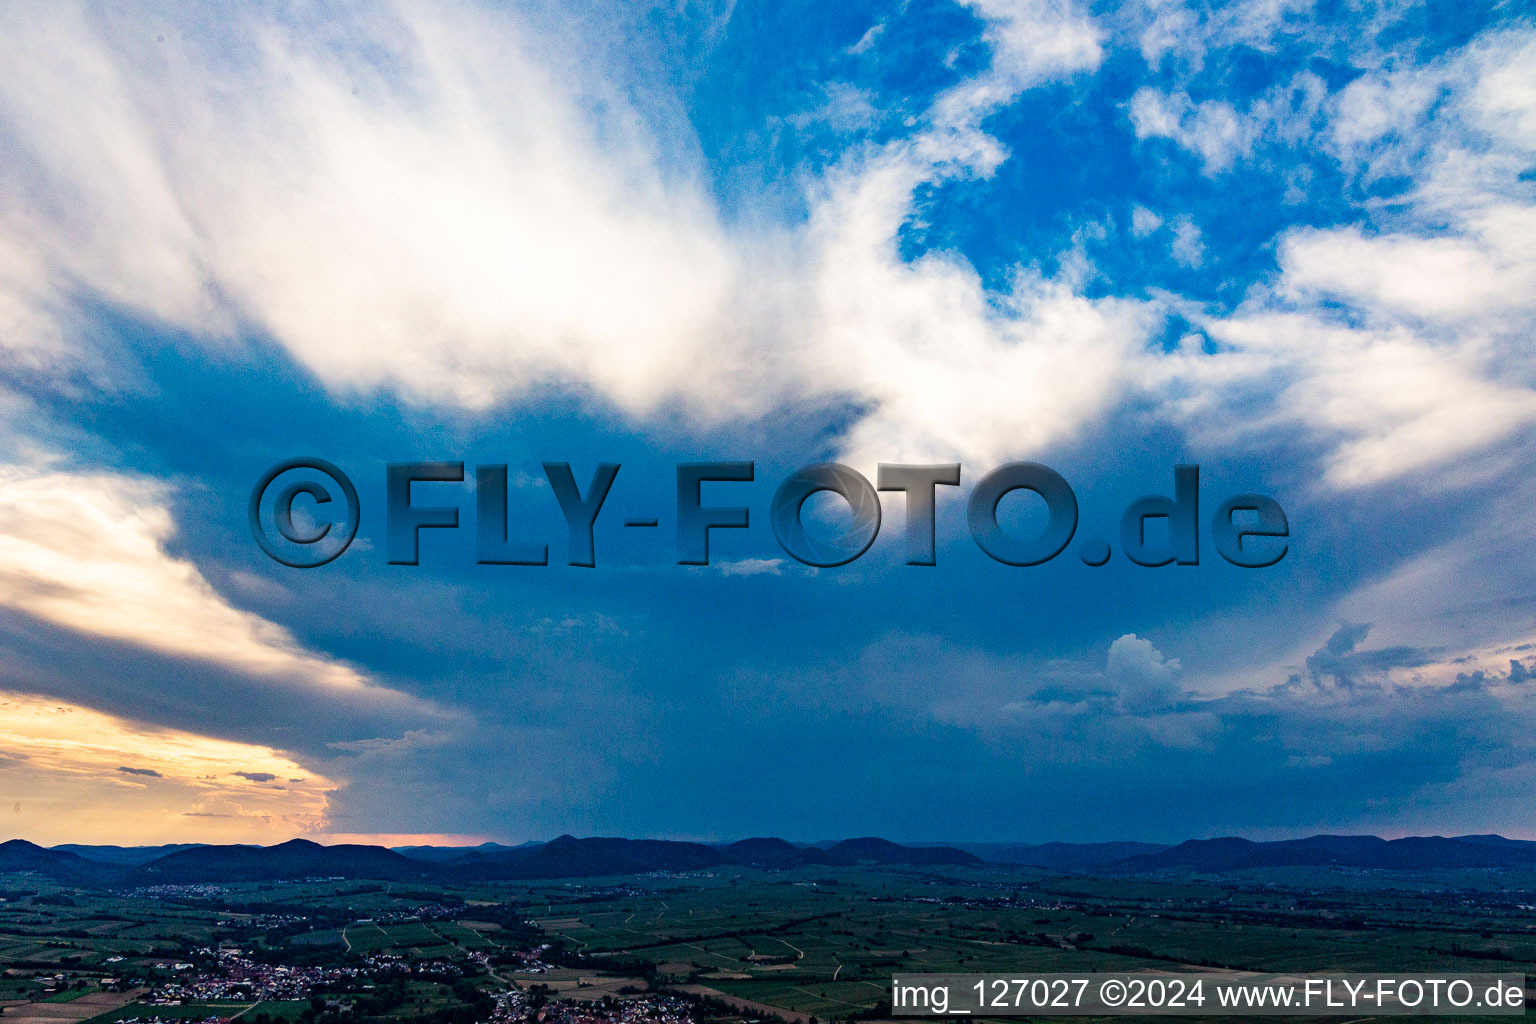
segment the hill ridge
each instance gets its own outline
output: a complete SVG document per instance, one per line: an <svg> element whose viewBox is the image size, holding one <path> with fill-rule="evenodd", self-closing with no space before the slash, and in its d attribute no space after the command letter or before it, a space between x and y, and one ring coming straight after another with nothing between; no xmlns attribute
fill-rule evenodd
<svg viewBox="0 0 1536 1024"><path fill-rule="evenodd" d="M658 872L690 872L730 866L775 869L872 865L938 866L1112 874L1208 874L1291 867L1321 867L1400 871L1536 868L1536 842L1493 835L1382 837L1325 833L1292 840L1257 841L1238 836L1193 839L1169 846L1139 843L1003 845L987 860L957 846L906 845L870 835L814 846L766 836L714 844L678 840L559 836L547 842L513 847L490 843L468 848L413 847L414 857L380 846L360 844L323 845L301 837L270 846L175 844L157 849L75 845L46 848L18 838L0 844L0 872L36 872L70 884L125 887L173 884L228 883L320 877L398 881L465 881L619 876Z"/></svg>

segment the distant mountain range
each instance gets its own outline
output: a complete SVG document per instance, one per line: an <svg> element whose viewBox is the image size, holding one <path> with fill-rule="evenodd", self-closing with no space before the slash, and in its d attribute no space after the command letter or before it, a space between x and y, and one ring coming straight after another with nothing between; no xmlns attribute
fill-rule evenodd
<svg viewBox="0 0 1536 1024"><path fill-rule="evenodd" d="M484 853L496 853L544 845L536 840L514 846L491 842L487 842L474 847L400 846L390 848L395 852L412 859L434 862L442 862L455 859L471 852Z"/></svg>
<svg viewBox="0 0 1536 1024"><path fill-rule="evenodd" d="M171 853L199 847L206 844L174 844L158 846L123 847L113 846L64 844L51 849L76 854L88 860L105 863L137 866Z"/></svg>
<svg viewBox="0 0 1536 1024"><path fill-rule="evenodd" d="M1372 836L1320 835L1298 840L1259 842L1238 838L1192 840L1164 850L1134 856L1116 863L1116 869L1136 873L1169 871L1217 873L1260 868L1328 866L1364 869L1411 871L1477 868L1508 868L1536 866L1536 842L1509 840L1499 836L1417 837L1387 840Z"/></svg>
<svg viewBox="0 0 1536 1024"><path fill-rule="evenodd" d="M757 838L722 844L619 838L577 838L566 835L548 842L511 846L489 843L474 847L385 847L361 845L323 846L303 839L272 846L178 844L164 847L62 846L47 849L19 839L0 844L0 873L34 872L67 884L116 887L244 882L319 877L396 881L490 881L633 875L659 871L680 872L730 866L772 869L870 864L1042 869L1064 873L1189 875L1290 867L1323 867L1403 871L1536 868L1536 843L1490 835L1382 839L1377 837L1321 835L1299 840L1259 842L1238 838L1192 840L1171 846L1144 843L904 845L872 837L817 844L796 844L774 838Z"/></svg>
<svg viewBox="0 0 1536 1024"><path fill-rule="evenodd" d="M1001 864L1012 864L1075 871L1112 863L1142 854L1158 852L1170 848L1168 844L1120 841L1097 843L1073 843L1055 842L1035 845L1014 843L953 843L948 845L972 854L986 862ZM931 843L910 844L919 847L940 845ZM831 846L830 842L820 845Z"/></svg>
<svg viewBox="0 0 1536 1024"><path fill-rule="evenodd" d="M72 884L132 887L159 885L240 882L319 877L401 881L482 881L630 875L658 871L690 871L722 866L790 867L853 865L864 863L924 865L982 865L975 855L950 847L908 847L875 838L845 840L826 849L795 845L779 839L752 839L721 845L673 841L612 838L579 839L566 835L549 842L512 847L492 843L470 848L408 847L396 850L364 845L323 845L300 839L269 847L246 845L178 845L162 847L63 846L47 849L19 839L0 844L0 872L34 872Z"/></svg>

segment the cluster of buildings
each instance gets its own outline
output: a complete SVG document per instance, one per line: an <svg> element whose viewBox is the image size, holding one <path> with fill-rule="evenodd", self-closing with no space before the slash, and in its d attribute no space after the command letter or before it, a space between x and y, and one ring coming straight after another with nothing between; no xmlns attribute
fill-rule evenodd
<svg viewBox="0 0 1536 1024"><path fill-rule="evenodd" d="M210 967L157 986L146 1001L162 1005L216 1001L291 1000L308 998L317 989L342 985L361 985L371 979L398 976L449 982L463 975L463 967L445 959L412 960L401 956L380 953L367 956L358 964L315 966L295 966L265 963L247 958L238 950L202 948L193 951L193 957L201 962L213 961ZM192 963L156 965L175 971L190 971Z"/></svg>
<svg viewBox="0 0 1536 1024"><path fill-rule="evenodd" d="M216 922L217 926L227 928L233 927L258 929L264 931L279 928L294 927L308 921L309 917L305 915L279 913L277 914L259 914L244 918L221 919Z"/></svg>
<svg viewBox="0 0 1536 1024"><path fill-rule="evenodd" d="M541 974L555 969L555 965L548 963L540 958L549 947L548 943L532 949L512 951L506 950L498 952L499 959L494 962L490 954L477 951L469 954L469 959L494 975L498 966L519 973Z"/></svg>
<svg viewBox="0 0 1536 1024"><path fill-rule="evenodd" d="M222 899L229 896L229 890L224 886L205 884L179 884L177 885L159 885L136 888L127 894L131 897L151 899L194 899L209 900Z"/></svg>
<svg viewBox="0 0 1536 1024"><path fill-rule="evenodd" d="M368 955L364 960L369 973L375 976L384 976L395 974L441 981L462 977L463 971L461 966L451 961L439 958L429 959L413 959L393 954L379 954Z"/></svg>
<svg viewBox="0 0 1536 1024"><path fill-rule="evenodd" d="M464 916L465 910L464 906L452 906L440 903L430 903L409 906L401 909L376 911L372 917L360 919L359 923L370 922L381 924L400 923L421 920L440 920Z"/></svg>
<svg viewBox="0 0 1536 1024"><path fill-rule="evenodd" d="M212 957L213 967L157 986L146 1001L152 1004L171 1005L217 1001L287 1000L308 998L315 988L359 979L372 973L367 966L296 966L268 964L245 958L237 950L205 948L193 951L196 958Z"/></svg>
<svg viewBox="0 0 1536 1024"><path fill-rule="evenodd" d="M143 1001L151 1007L216 1002L248 1002L309 999L315 991L339 986L367 988L370 980L396 975L445 981L462 976L462 967L447 960L414 960L387 954L368 955L357 965L300 967L259 962L242 955L239 950L202 948L193 951L193 958L211 966L157 986ZM544 1002L517 988L495 994L495 1008L487 1024L697 1024L693 1008L686 1000L652 993L618 1000ZM548 969L548 965L531 958L522 970ZM176 964L167 967L189 969L191 964ZM471 958L482 960L483 953Z"/></svg>
<svg viewBox="0 0 1536 1024"><path fill-rule="evenodd" d="M514 990L497 995L495 1009L488 1024L695 1024L696 1018L692 1004L675 997L652 994L625 998L617 1001L585 1002L561 1001L539 1004L526 992Z"/></svg>

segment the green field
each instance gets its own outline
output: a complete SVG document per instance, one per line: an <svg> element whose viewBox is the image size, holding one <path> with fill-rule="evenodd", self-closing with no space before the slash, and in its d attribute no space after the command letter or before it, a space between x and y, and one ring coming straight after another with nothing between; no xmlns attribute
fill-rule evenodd
<svg viewBox="0 0 1536 1024"><path fill-rule="evenodd" d="M699 984L728 995L826 1018L877 1009L892 973L927 971L1008 972L1187 970L1214 967L1250 970L1526 971L1536 962L1536 917L1506 893L1484 896L1411 887L1339 889L1323 895L1235 881L1205 882L988 877L982 869L819 871L836 885L811 885L791 875L735 879L731 886L711 880L600 900L556 901L533 907L538 925L596 962L650 961L664 980Z"/></svg>
<svg viewBox="0 0 1536 1024"><path fill-rule="evenodd" d="M1266 877L1181 880L1070 877L1002 868L821 868L776 872L731 868L693 874L548 882L399 887L356 882L256 883L168 892L155 899L59 886L28 876L6 878L5 885L46 897L0 903L0 998L35 998L62 973L71 999L109 976L150 989L207 968L215 946L252 950L265 960L347 968L356 982L325 997L373 1008L374 1019L393 1022L466 1008L483 991L541 984L554 995L579 995L585 978L612 977L667 989L682 986L828 1019L879 1013L893 972L1187 971L1213 967L1266 971L1444 971L1516 973L1536 970L1536 879L1474 873L1443 880L1314 871ZM305 1024L318 1018L309 1000L125 1007L94 1019L103 1023L150 1015L179 1020L240 1013ZM542 943L555 947L538 955L564 969L528 974L517 953ZM369 962L385 974L356 973ZM490 972L468 958L481 954Z"/></svg>
<svg viewBox="0 0 1536 1024"><path fill-rule="evenodd" d="M85 995L92 990L84 988L79 988L57 992L42 999L40 1001L46 1003L65 1003L70 1002Z"/></svg>

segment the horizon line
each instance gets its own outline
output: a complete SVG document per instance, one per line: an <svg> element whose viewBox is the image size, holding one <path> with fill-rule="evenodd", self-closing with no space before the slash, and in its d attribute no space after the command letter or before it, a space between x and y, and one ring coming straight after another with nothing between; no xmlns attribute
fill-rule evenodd
<svg viewBox="0 0 1536 1024"><path fill-rule="evenodd" d="M1390 842L1406 839L1459 839L1490 837L1512 842L1536 842L1536 838L1497 832L1380 834L1368 832L1315 832L1281 838L1256 838L1235 833L1189 837L1171 841L1140 839L1079 840L900 840L872 834L810 840L791 839L765 834L749 835L734 839L700 839L646 836L610 835L577 835L567 832L548 839L506 840L464 836L451 836L466 841L437 843L418 841L430 838L448 839L452 834L368 833L317 833L291 836L268 843L250 842L210 842L174 840L126 845L117 843L71 841L45 844L18 835L0 841L0 845L19 841L49 851L71 846L127 849L151 849L170 846L271 848L295 841L310 842L323 847L367 846L391 850L405 848L470 849L487 844L513 848L530 845L546 845L561 838L686 843L708 846L723 846L746 841L770 839L810 847L862 839L878 839L907 847L1036 847L1049 845L1090 846L1133 844L1172 847L1191 842L1205 842L1232 839L1261 844L1302 841L1317 838L1370 838Z"/></svg>

